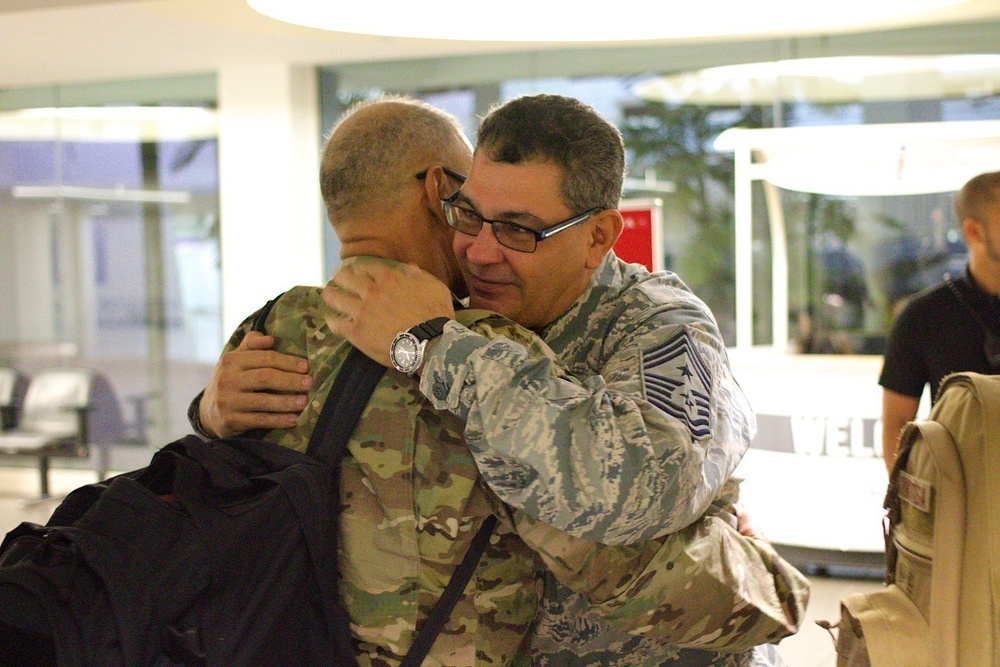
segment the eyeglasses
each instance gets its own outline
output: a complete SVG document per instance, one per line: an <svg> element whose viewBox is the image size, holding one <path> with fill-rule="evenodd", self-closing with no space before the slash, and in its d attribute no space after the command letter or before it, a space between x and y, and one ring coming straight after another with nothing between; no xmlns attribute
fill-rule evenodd
<svg viewBox="0 0 1000 667"><path fill-rule="evenodd" d="M457 181L460 185L465 183L467 177L446 167L442 166L441 168L444 174ZM424 180L431 169L426 169L414 175L419 180ZM453 193L457 195L457 190Z"/></svg>
<svg viewBox="0 0 1000 667"><path fill-rule="evenodd" d="M449 224L459 232L476 237L480 232L484 223L490 224L497 242L503 246L519 252L531 253L535 251L539 242L582 222L603 209L593 208L539 231L512 222L486 219L470 209L457 205L454 200L460 194L457 192L452 196L442 200L441 204Z"/></svg>

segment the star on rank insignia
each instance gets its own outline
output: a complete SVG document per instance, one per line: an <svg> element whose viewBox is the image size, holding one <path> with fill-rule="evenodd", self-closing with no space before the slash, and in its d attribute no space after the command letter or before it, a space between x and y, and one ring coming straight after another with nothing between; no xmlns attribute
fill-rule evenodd
<svg viewBox="0 0 1000 667"><path fill-rule="evenodd" d="M713 384L711 372L698 350L697 346L687 330L682 330L666 341L642 351L643 370L642 375L647 400L655 406L684 423L695 440L710 436L711 432L709 391Z"/></svg>

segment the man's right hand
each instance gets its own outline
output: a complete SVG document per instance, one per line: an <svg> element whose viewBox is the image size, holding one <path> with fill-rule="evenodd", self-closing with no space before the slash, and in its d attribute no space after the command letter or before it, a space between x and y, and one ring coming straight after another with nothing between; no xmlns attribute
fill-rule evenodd
<svg viewBox="0 0 1000 667"><path fill-rule="evenodd" d="M308 363L305 359L273 351L274 337L250 331L237 349L223 354L216 365L199 404L199 417L202 429L208 434L217 437L230 437L251 429L291 428L308 402L306 392L312 384L312 379L308 374Z"/></svg>

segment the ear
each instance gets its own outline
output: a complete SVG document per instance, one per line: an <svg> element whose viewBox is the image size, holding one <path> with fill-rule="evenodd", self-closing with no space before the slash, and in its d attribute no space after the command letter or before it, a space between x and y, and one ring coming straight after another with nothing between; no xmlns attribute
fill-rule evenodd
<svg viewBox="0 0 1000 667"><path fill-rule="evenodd" d="M983 242L984 238L984 233L983 224L971 217L968 217L963 220L961 229L967 245L971 246L974 242L978 244Z"/></svg>
<svg viewBox="0 0 1000 667"><path fill-rule="evenodd" d="M447 178L440 166L436 166L429 169L426 176L422 181L425 204L433 216L442 223L447 224L442 207L441 208L440 190L443 180Z"/></svg>
<svg viewBox="0 0 1000 667"><path fill-rule="evenodd" d="M594 215L591 225L591 233L586 266L590 269L598 268L609 250L611 250L621 233L624 225L621 213L616 209L606 209Z"/></svg>

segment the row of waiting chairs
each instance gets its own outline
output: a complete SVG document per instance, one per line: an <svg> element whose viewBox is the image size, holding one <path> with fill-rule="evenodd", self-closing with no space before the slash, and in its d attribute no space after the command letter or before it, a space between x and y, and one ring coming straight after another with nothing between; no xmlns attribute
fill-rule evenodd
<svg viewBox="0 0 1000 667"><path fill-rule="evenodd" d="M93 371L79 368L53 368L40 371L28 379L13 368L0 368L0 409L3 415L2 429L0 433L0 456L34 457L38 459L42 499L49 497L49 464L52 457L87 457L89 453L88 420L94 376ZM26 390L20 391L26 382Z"/></svg>

